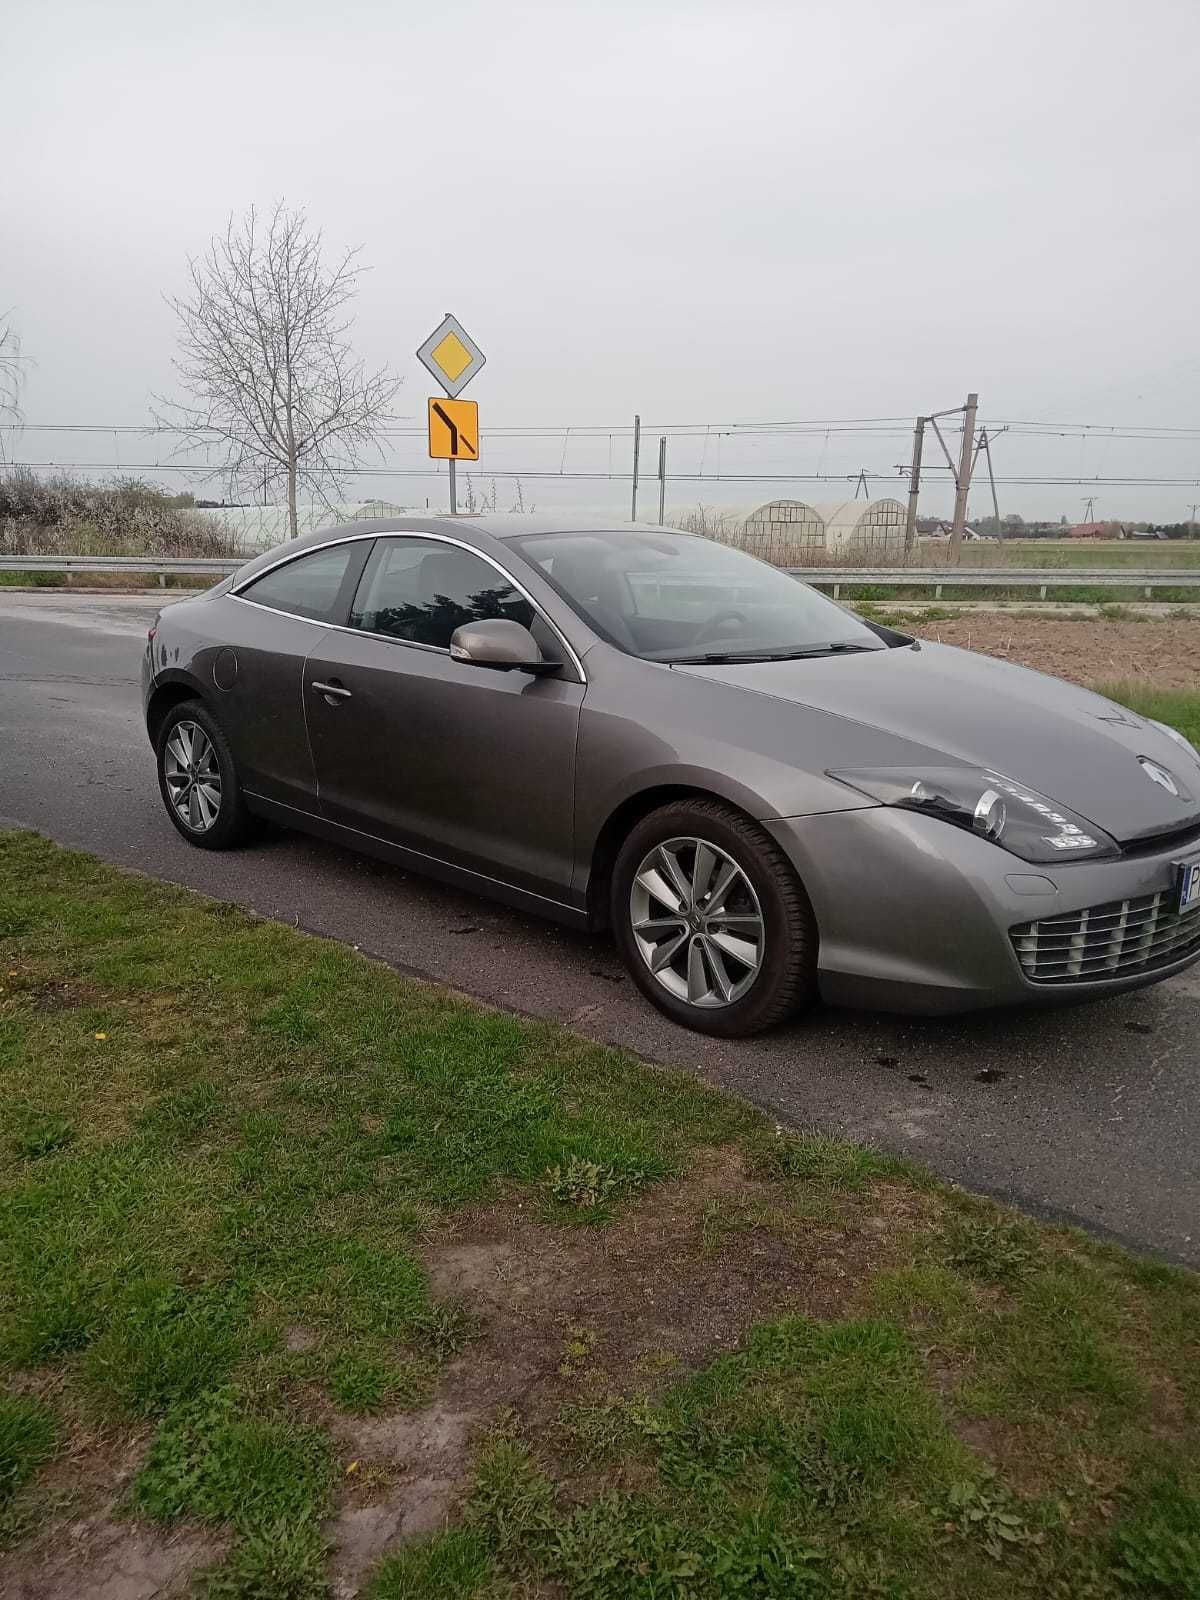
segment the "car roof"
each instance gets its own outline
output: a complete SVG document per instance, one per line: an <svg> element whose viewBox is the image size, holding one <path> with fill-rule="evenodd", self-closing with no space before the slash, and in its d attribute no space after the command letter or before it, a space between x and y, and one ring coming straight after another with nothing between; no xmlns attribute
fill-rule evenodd
<svg viewBox="0 0 1200 1600"><path fill-rule="evenodd" d="M566 514L483 513L452 516L429 513L342 522L311 531L249 559L232 580L240 585L260 571L311 548L332 544L343 540L390 533L434 533L471 540L473 533L504 541L537 534L602 532L606 533L659 534L668 530L657 524L621 522L615 514L610 520L583 519Z"/></svg>
<svg viewBox="0 0 1200 1600"><path fill-rule="evenodd" d="M472 520L495 538L507 540L539 534L600 532L611 533L648 533L661 534L665 528L656 524L624 521L616 514L607 519L573 517L568 513L534 515L514 513L492 513Z"/></svg>

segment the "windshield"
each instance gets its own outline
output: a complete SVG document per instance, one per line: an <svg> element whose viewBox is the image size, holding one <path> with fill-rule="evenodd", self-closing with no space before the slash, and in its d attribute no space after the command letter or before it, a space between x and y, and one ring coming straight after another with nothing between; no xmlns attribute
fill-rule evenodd
<svg viewBox="0 0 1200 1600"><path fill-rule="evenodd" d="M683 533L597 532L533 534L510 541L599 635L627 653L667 662L760 660L888 648L879 635L817 591L741 550Z"/></svg>

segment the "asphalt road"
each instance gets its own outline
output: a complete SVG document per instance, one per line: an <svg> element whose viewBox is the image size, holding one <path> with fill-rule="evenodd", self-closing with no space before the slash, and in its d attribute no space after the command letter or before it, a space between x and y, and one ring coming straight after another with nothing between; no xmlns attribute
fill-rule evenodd
<svg viewBox="0 0 1200 1600"><path fill-rule="evenodd" d="M823 1128L915 1156L948 1178L1198 1266L1200 1256L1200 971L1130 996L1072 1009L931 1021L826 1011L764 1038L734 1044L680 1031L641 1000L607 941L570 933L319 842L283 833L231 855L195 852L180 839L161 811L151 753L141 724L137 676L154 598L0 592L0 822L26 825L110 860L252 908L258 913L351 943L405 971L440 980L504 1007L556 1018L595 1038L628 1046L649 1059L682 1065L743 1094L785 1123Z"/></svg>

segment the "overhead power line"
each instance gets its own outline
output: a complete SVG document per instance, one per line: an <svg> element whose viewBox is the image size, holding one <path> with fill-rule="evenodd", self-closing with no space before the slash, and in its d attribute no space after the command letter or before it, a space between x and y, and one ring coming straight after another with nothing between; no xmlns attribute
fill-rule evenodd
<svg viewBox="0 0 1200 1600"><path fill-rule="evenodd" d="M910 430L902 418L850 419L692 423L645 423L646 429L677 438L814 436L849 433L906 438ZM1189 443L1200 439L1200 427L1050 422L998 418L988 425L994 428L1003 427L1015 436L1034 438L1093 438L1109 441ZM0 423L0 431L11 433L65 433L134 436L196 437L195 431L161 424L36 422ZM541 424L495 424L488 427L488 436L561 441L567 434L576 439L632 438L634 430L630 424ZM381 438L424 438L426 429L414 421L413 425L381 429ZM209 436L216 442L221 436L215 430Z"/></svg>
<svg viewBox="0 0 1200 1600"><path fill-rule="evenodd" d="M908 467L900 471L853 471L841 473L801 473L671 472L670 482L717 483L853 483L863 476L870 482L902 485ZM2 461L0 469L134 473L143 472L190 473L217 479L222 469L210 465L169 462ZM1013 486L1200 487L1200 474L1188 477L1061 475L1025 476L1018 475L996 476L995 483ZM469 474L476 478L517 478L533 480L612 482L631 483L632 472L565 470L493 466L474 467ZM438 478L446 475L435 468L409 468L384 466L345 468L341 477L403 478ZM947 472L948 467L931 462L923 470Z"/></svg>

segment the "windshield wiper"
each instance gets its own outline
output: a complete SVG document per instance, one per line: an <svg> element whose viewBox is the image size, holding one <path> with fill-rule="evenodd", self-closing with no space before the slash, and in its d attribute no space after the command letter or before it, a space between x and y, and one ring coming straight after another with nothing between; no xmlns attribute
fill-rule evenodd
<svg viewBox="0 0 1200 1600"><path fill-rule="evenodd" d="M748 664L809 658L834 654L872 652L883 647L860 644L850 641L834 641L810 647L769 652L712 652L691 656L672 658L671 664Z"/></svg>
<svg viewBox="0 0 1200 1600"><path fill-rule="evenodd" d="M885 646L860 644L852 641L834 641L788 653L787 659L843 653L872 653Z"/></svg>
<svg viewBox="0 0 1200 1600"><path fill-rule="evenodd" d="M787 656L776 653L754 652L739 653L721 652L712 652L697 655L671 658L669 664L748 664L787 659Z"/></svg>

